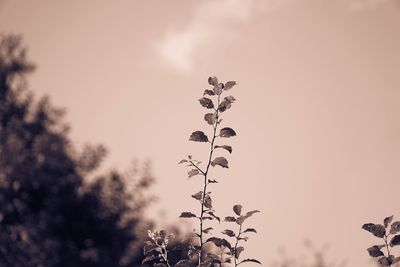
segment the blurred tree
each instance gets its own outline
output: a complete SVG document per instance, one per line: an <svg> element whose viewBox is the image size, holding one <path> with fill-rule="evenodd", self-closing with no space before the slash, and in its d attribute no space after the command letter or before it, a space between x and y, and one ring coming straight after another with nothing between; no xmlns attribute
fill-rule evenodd
<svg viewBox="0 0 400 267"><path fill-rule="evenodd" d="M143 212L150 200L145 192L154 181L147 165L142 168L137 168L132 174L122 174L116 171L103 175L97 175L90 184L86 178L98 168L106 153L103 147L86 147L81 154L74 151L68 135L68 127L62 121L63 111L52 106L46 97L35 103L32 95L27 89L25 76L35 68L26 58L26 51L21 42L21 38L13 35L0 35L0 266L35 266L39 267L64 266L84 267L97 266L127 266L138 265L142 258L141 250L143 227L147 229L151 227L143 218Z"/></svg>

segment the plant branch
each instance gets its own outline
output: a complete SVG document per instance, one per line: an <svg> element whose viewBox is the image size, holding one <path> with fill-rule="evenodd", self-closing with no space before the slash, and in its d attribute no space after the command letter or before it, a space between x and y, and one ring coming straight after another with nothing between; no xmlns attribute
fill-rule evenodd
<svg viewBox="0 0 400 267"><path fill-rule="evenodd" d="M203 218L205 211L205 202L207 189L208 181L208 173L211 165L213 153L214 151L214 143L217 136L217 132L219 116L218 106L220 105L220 95L218 95L217 107L216 112L216 117L215 121L213 125L213 135L212 139L210 143L210 149L208 163L205 172L202 172L204 176L203 194L202 199L201 205L200 224L200 238L199 236L200 241L199 262L198 266L201 266L202 259L203 255L202 251L204 243L203 236L203 222L204 222Z"/></svg>

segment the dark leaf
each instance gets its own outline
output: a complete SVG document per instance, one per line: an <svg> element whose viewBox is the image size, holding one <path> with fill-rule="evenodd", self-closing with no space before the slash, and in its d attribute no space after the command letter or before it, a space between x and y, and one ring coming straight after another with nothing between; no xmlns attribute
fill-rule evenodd
<svg viewBox="0 0 400 267"><path fill-rule="evenodd" d="M211 163L211 164L213 167L217 165L218 165L224 168L229 168L227 159L223 157L216 157Z"/></svg>
<svg viewBox="0 0 400 267"><path fill-rule="evenodd" d="M227 145L220 145L222 146L217 145L213 148L222 148L226 150L230 153L232 153L232 147Z"/></svg>
<svg viewBox="0 0 400 267"><path fill-rule="evenodd" d="M240 262L241 263L248 262L252 262L256 263L261 264L261 262L255 259L245 259Z"/></svg>
<svg viewBox="0 0 400 267"><path fill-rule="evenodd" d="M182 212L180 216L178 217L185 218L191 218L196 217L196 215L190 212Z"/></svg>
<svg viewBox="0 0 400 267"><path fill-rule="evenodd" d="M205 113L204 119L208 124L213 125L215 124L216 120L216 114L214 113L207 113L206 115Z"/></svg>
<svg viewBox="0 0 400 267"><path fill-rule="evenodd" d="M192 176L199 175L200 174L199 170L195 169L193 169L189 171L188 174L189 178L194 177Z"/></svg>
<svg viewBox="0 0 400 267"><path fill-rule="evenodd" d="M231 222L236 222L236 218L231 216L226 216L228 217L225 217L224 221Z"/></svg>
<svg viewBox="0 0 400 267"><path fill-rule="evenodd" d="M245 233L250 232L257 233L256 229L252 228L248 228L242 232Z"/></svg>
<svg viewBox="0 0 400 267"><path fill-rule="evenodd" d="M210 242L214 244L215 246L220 247L221 247L222 243L221 244L221 239L216 237L210 237L212 238L208 238L206 242Z"/></svg>
<svg viewBox="0 0 400 267"><path fill-rule="evenodd" d="M206 195L204 201L204 206L207 208L211 209L212 207L212 200L210 196L208 195Z"/></svg>
<svg viewBox="0 0 400 267"><path fill-rule="evenodd" d="M203 96L206 95L212 96L216 94L211 90L205 90L203 94Z"/></svg>
<svg viewBox="0 0 400 267"><path fill-rule="evenodd" d="M392 263L391 259L387 257L381 257L378 261L378 263L382 266L390 266Z"/></svg>
<svg viewBox="0 0 400 267"><path fill-rule="evenodd" d="M204 98L199 99L200 104L204 107L208 109L210 109L214 108L214 104L213 104L212 100L206 97L202 97Z"/></svg>
<svg viewBox="0 0 400 267"><path fill-rule="evenodd" d="M220 222L220 218L213 213L212 211L208 211L207 213L214 218L219 222Z"/></svg>
<svg viewBox="0 0 400 267"><path fill-rule="evenodd" d="M154 255L150 255L152 256L145 257L142 262L142 264L149 262L150 262L157 259L158 257Z"/></svg>
<svg viewBox="0 0 400 267"><path fill-rule="evenodd" d="M145 255L157 248L158 248L158 245L154 244L147 244L149 245L145 245L143 249L143 251Z"/></svg>
<svg viewBox="0 0 400 267"><path fill-rule="evenodd" d="M188 162L187 160L183 159L177 164L180 164Z"/></svg>
<svg viewBox="0 0 400 267"><path fill-rule="evenodd" d="M233 211L234 211L236 215L240 216L241 215L242 205L234 205L233 207Z"/></svg>
<svg viewBox="0 0 400 267"><path fill-rule="evenodd" d="M216 85L215 85L213 89L213 92L217 95L219 95L223 92L224 84L220 83Z"/></svg>
<svg viewBox="0 0 400 267"><path fill-rule="evenodd" d="M225 239L221 239L221 245L230 249L232 248L232 245Z"/></svg>
<svg viewBox="0 0 400 267"><path fill-rule="evenodd" d="M230 237L234 237L235 235L235 233L231 230L227 229L223 231L222 234L224 234Z"/></svg>
<svg viewBox="0 0 400 267"><path fill-rule="evenodd" d="M218 84L218 78L214 76L213 77L209 77L208 80L208 82L209 84L214 86Z"/></svg>
<svg viewBox="0 0 400 267"><path fill-rule="evenodd" d="M218 183L215 179L211 179L213 180L209 179L208 182L211 183Z"/></svg>
<svg viewBox="0 0 400 267"><path fill-rule="evenodd" d="M199 191L199 192L193 195L192 194L192 198L196 199L197 200L201 200L203 196L203 191Z"/></svg>
<svg viewBox="0 0 400 267"><path fill-rule="evenodd" d="M226 263L231 263L231 259L229 258L227 258L223 261Z"/></svg>
<svg viewBox="0 0 400 267"><path fill-rule="evenodd" d="M223 127L220 131L220 136L223 137L229 137L227 138L234 136L236 136L236 132L232 129L228 127L224 128Z"/></svg>
<svg viewBox="0 0 400 267"><path fill-rule="evenodd" d="M207 227L209 228L203 229L203 233L209 234L208 233L212 230L214 229L211 227Z"/></svg>
<svg viewBox="0 0 400 267"><path fill-rule="evenodd" d="M386 232L385 227L383 225L377 224L368 223L363 225L362 228L363 229L371 233L375 236L381 238L383 238L385 236Z"/></svg>
<svg viewBox="0 0 400 267"><path fill-rule="evenodd" d="M224 89L226 90L230 90L232 87L236 85L236 82L234 81L228 81L225 85Z"/></svg>
<svg viewBox="0 0 400 267"><path fill-rule="evenodd" d="M393 214L392 216L386 217L384 220L384 226L386 227L391 223L393 219Z"/></svg>
<svg viewBox="0 0 400 267"><path fill-rule="evenodd" d="M237 247L235 251L235 258L238 259L239 259L241 252L245 251L244 250L244 247L240 246L241 247Z"/></svg>
<svg viewBox="0 0 400 267"><path fill-rule="evenodd" d="M400 245L400 235L396 235L391 239L390 244L392 247L395 246Z"/></svg>
<svg viewBox="0 0 400 267"><path fill-rule="evenodd" d="M391 234L395 234L399 232L400 232L400 221L395 221L397 222L393 222L391 226L390 233Z"/></svg>
<svg viewBox="0 0 400 267"><path fill-rule="evenodd" d="M208 137L201 131L196 131L192 133L189 139L190 141L203 142L208 142Z"/></svg>
<svg viewBox="0 0 400 267"><path fill-rule="evenodd" d="M258 210L252 210L254 211L250 211L246 213L246 216L245 214L246 219L252 216L253 214L261 212Z"/></svg>
<svg viewBox="0 0 400 267"><path fill-rule="evenodd" d="M223 112L231 107L231 102L225 100L223 101L219 104L218 109L221 112Z"/></svg>
<svg viewBox="0 0 400 267"><path fill-rule="evenodd" d="M375 246L377 245L373 246L367 249L368 252L371 257L379 257L384 256L384 254L380 249L383 247L381 246Z"/></svg>
<svg viewBox="0 0 400 267"><path fill-rule="evenodd" d="M224 100L229 102L232 103L233 103L237 100L232 96L231 96L224 97Z"/></svg>

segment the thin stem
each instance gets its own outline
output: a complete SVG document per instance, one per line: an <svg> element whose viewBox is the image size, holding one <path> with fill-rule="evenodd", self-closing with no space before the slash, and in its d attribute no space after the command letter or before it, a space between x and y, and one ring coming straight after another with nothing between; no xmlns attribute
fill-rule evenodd
<svg viewBox="0 0 400 267"><path fill-rule="evenodd" d="M190 160L191 165L197 169L198 171L204 175L205 175L205 172L201 169L194 163L191 161Z"/></svg>
<svg viewBox="0 0 400 267"><path fill-rule="evenodd" d="M388 236L386 233L384 237L383 240L384 238L387 254L387 258L389 258L390 254L389 243L388 245L387 239L388 241ZM390 263L389 267L392 266Z"/></svg>
<svg viewBox="0 0 400 267"><path fill-rule="evenodd" d="M200 234L199 238L200 242L200 247L198 265L199 267L201 266L203 254L202 249L204 244L203 235L203 222L204 222L203 218L205 211L205 202L207 189L208 181L208 173L211 165L213 153L214 151L214 143L217 136L217 130L218 126L219 114L218 108L220 104L220 95L218 95L217 108L215 109L216 111L216 117L215 122L213 125L213 135L212 139L210 143L210 149L208 163L206 169L203 173L204 177L203 194L201 205L200 224Z"/></svg>
<svg viewBox="0 0 400 267"><path fill-rule="evenodd" d="M242 224L240 224L239 230L237 235L236 237L236 241L234 249L234 253L233 258L234 256L234 261L235 267L239 265L237 262L236 255L237 245L238 247L240 235L242 234L241 229L242 231Z"/></svg>

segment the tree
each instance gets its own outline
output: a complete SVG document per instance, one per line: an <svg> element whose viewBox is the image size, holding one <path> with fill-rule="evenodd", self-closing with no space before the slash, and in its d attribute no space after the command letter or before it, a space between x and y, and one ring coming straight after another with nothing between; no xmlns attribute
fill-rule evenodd
<svg viewBox="0 0 400 267"><path fill-rule="evenodd" d="M141 261L141 250L139 244L143 241L139 229L151 227L149 222L143 220L143 212L150 200L144 192L151 186L154 180L147 166L131 175L124 175L117 171L96 176L95 182L88 183L86 178L98 168L106 153L102 146L88 146L80 153L74 150L72 142L68 136L68 126L62 122L63 110L54 108L46 96L36 102L27 88L26 75L34 70L34 66L26 58L26 50L22 45L21 38L13 35L0 35L0 266L86 266L127 266ZM134 185L128 187L128 179Z"/></svg>

